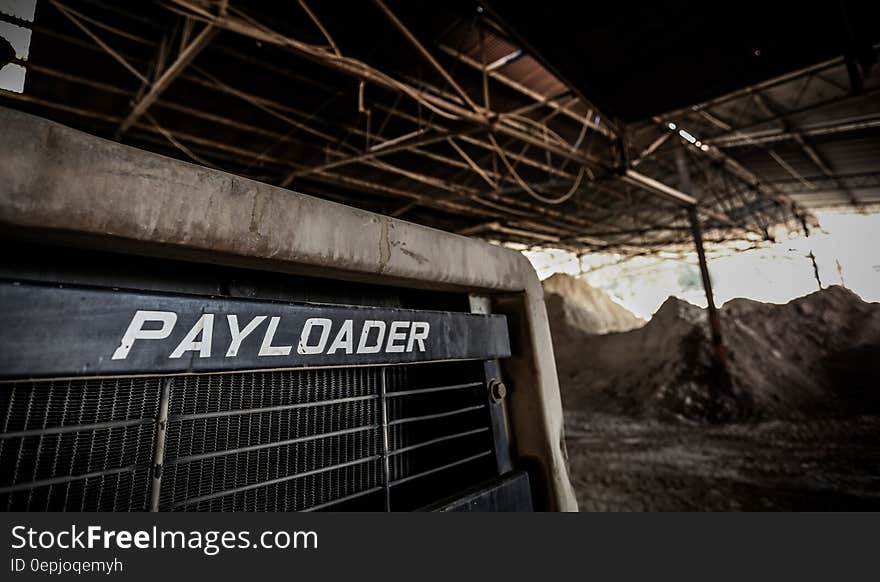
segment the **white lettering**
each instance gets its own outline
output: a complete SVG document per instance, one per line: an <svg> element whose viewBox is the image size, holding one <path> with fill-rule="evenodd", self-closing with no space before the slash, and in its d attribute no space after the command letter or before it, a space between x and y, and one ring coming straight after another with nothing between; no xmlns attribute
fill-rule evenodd
<svg viewBox="0 0 880 582"><path fill-rule="evenodd" d="M239 330L237 315L231 314L227 316L231 337L231 341L225 357L234 357L238 354L242 341L258 327L262 321L266 319L266 316L256 316L241 330Z"/></svg>
<svg viewBox="0 0 880 582"><path fill-rule="evenodd" d="M322 318L309 318L305 322L297 348L297 353L303 355L321 353L325 347L331 330L332 322L330 319ZM321 333L319 341L317 345L309 345L308 341L314 326L321 326Z"/></svg>
<svg viewBox="0 0 880 582"><path fill-rule="evenodd" d="M101 536L101 526L88 526L87 530L88 532L87 536L88 538L88 548L92 549L99 543Z"/></svg>
<svg viewBox="0 0 880 582"><path fill-rule="evenodd" d="M292 346L273 346L271 345L279 323L281 318L276 316L271 318L269 322L268 327L263 339L258 356L285 356L289 355L292 349Z"/></svg>
<svg viewBox="0 0 880 582"><path fill-rule="evenodd" d="M165 339L170 335L177 320L177 314L173 312L160 311L137 310L122 338L119 347L114 351L111 360L126 359L136 339ZM148 320L162 323L160 329L150 330L144 330L143 326Z"/></svg>
<svg viewBox="0 0 880 582"><path fill-rule="evenodd" d="M353 320L347 319L343 323L337 335L331 345L327 353L332 354L344 348L346 354L354 354Z"/></svg>
<svg viewBox="0 0 880 582"><path fill-rule="evenodd" d="M184 338L171 354L168 358L173 359L180 358L186 351L199 351L199 358L206 358L211 356L211 348L213 333L213 326L214 314L203 314ZM195 340L201 335L201 340L197 341Z"/></svg>
<svg viewBox="0 0 880 582"><path fill-rule="evenodd" d="M383 321L373 320L366 320L362 329L357 350L357 354L366 353L378 353L381 349L384 337L386 326ZM379 330L375 345L369 346L367 344L371 328Z"/></svg>
<svg viewBox="0 0 880 582"><path fill-rule="evenodd" d="M425 322L366 320L359 331L359 337L355 336L355 324L353 319L335 320L327 318L307 318L304 323L297 346L297 353L301 355L324 354L371 354L382 353L425 352L431 324ZM238 357L243 343L249 337L268 319L268 323L258 351L259 356L288 356L294 348L290 345L273 345L282 317L276 316L256 315L242 327L237 314L226 314L230 338L225 358ZM136 340L165 339L171 335L178 319L176 312L137 310L134 315L117 348L111 358L115 360L127 358ZM209 358L212 354L214 314L204 312L170 354L169 359L179 359L189 352L197 352L200 358Z"/></svg>
<svg viewBox="0 0 880 582"><path fill-rule="evenodd" d="M428 337L430 329L430 326L428 322L413 322L412 325L406 351L409 352L413 351L414 343L417 342L419 346L419 351L425 352L425 346L424 342Z"/></svg>
<svg viewBox="0 0 880 582"><path fill-rule="evenodd" d="M17 532L20 530L22 531L25 530L25 526L18 525L12 528L12 535L20 541L19 545L14 545L10 546L14 549L20 549L26 546L26 539L21 535Z"/></svg>
<svg viewBox="0 0 880 582"><path fill-rule="evenodd" d="M393 321L390 326L385 352L390 353L399 353L404 352L404 344L397 345L394 343L398 341L403 342L407 339L407 335L405 332L397 330L405 330L410 327L410 322L400 321Z"/></svg>

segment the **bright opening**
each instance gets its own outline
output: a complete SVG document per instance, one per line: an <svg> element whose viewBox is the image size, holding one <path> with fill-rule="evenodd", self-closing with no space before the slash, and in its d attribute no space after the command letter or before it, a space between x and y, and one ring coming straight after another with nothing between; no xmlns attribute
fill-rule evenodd
<svg viewBox="0 0 880 582"><path fill-rule="evenodd" d="M11 46L18 60L24 61L28 59L32 30L0 19L0 37ZM21 93L24 91L26 72L25 67L18 63L8 63L0 69L0 89ZM0 6L0 13L27 21L33 21L35 0L31 2L22 1L3 2Z"/></svg>
<svg viewBox="0 0 880 582"><path fill-rule="evenodd" d="M765 302L783 303L819 290L809 253L815 256L822 286L844 285L867 301L880 302L880 214L863 215L815 212L825 232L815 232L809 237L798 235L763 248L730 253L724 256L710 259L709 264L716 300L719 305L737 296ZM707 305L695 256L682 260L659 257L637 257L621 263L621 255L597 253L578 256L562 250L524 251L543 280L556 272L580 276L592 286L605 290L616 301L638 316L648 320L668 296L675 296L702 307Z"/></svg>

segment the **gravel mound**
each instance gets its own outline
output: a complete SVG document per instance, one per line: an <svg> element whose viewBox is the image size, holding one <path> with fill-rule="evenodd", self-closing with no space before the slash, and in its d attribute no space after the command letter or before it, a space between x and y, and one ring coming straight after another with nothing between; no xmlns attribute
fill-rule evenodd
<svg viewBox="0 0 880 582"><path fill-rule="evenodd" d="M880 408L880 304L866 303L848 289L835 286L778 306L744 299L731 300L720 310L729 363L730 390L719 392L712 364L711 349L705 311L671 296L645 326L630 331L597 335L589 325L575 330L570 316L551 322L563 400L568 411L580 414L604 413L638 417L695 421L795 418L878 412ZM558 311L547 308L553 318L559 318ZM556 331L564 327L564 336Z"/></svg>

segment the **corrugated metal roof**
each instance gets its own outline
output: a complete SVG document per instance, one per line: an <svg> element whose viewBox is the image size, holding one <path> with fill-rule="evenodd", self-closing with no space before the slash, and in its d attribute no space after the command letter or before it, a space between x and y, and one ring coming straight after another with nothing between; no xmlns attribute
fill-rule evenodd
<svg viewBox="0 0 880 582"><path fill-rule="evenodd" d="M673 186L679 185L672 155L682 140L667 138L666 118L623 128L605 118L597 107L493 16L469 3L393 2L390 19L377 4L326 1L311 7L312 15L283 3L264 1L233 3L221 14L221 3L183 0L120 7L97 0L48 0L39 2L34 23L19 23L33 29L24 93L0 92L0 103L29 111L107 138L338 201L460 233L525 244L636 255L690 247L690 235L682 206L641 182L622 178L627 167ZM767 148L728 144L706 152L687 146L708 239L717 241L765 239L773 225L809 218L787 195L811 205L846 203L833 192L848 189L857 199L874 200L876 186L867 182L876 172L876 127L850 132L846 146L835 133L807 137L813 148L835 168L831 178L813 166L808 156L787 141L773 150L802 180L791 182L792 174L767 155ZM759 89L798 125L836 119L833 115L875 115L874 80L863 97L852 97L838 64L821 68L804 90L806 76ZM746 94L668 115L710 143L729 132L712 115L748 132L778 131ZM845 110L815 109L817 103L836 99ZM193 49L209 25L215 30ZM805 180L816 187L801 193Z"/></svg>

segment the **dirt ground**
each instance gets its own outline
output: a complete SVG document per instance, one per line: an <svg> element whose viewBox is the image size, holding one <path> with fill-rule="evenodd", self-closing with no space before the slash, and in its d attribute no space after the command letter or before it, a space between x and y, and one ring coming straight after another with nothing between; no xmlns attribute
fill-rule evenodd
<svg viewBox="0 0 880 582"><path fill-rule="evenodd" d="M801 511L880 510L880 416L868 416L718 425L687 425L605 416L580 419L568 416L566 436L572 478L581 511Z"/></svg>
<svg viewBox="0 0 880 582"><path fill-rule="evenodd" d="M645 325L581 280L560 277L548 283L548 310L566 419L567 446L573 482L582 511L880 510L880 304L865 302L843 287L831 287L779 306L743 299L730 300L720 311L727 355L728 384L720 382L713 366L705 310L670 297Z"/></svg>

